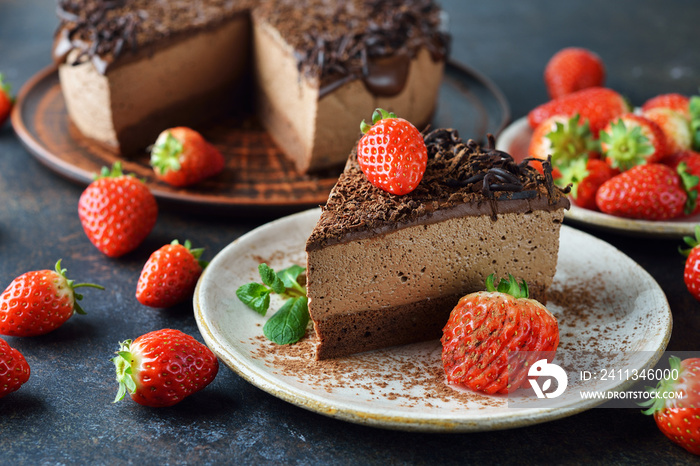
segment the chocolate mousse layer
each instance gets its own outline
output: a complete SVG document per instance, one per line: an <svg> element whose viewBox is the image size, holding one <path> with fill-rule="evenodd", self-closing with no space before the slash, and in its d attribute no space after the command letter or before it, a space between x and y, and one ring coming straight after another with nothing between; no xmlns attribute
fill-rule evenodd
<svg viewBox="0 0 700 466"><path fill-rule="evenodd" d="M493 139L489 147L483 148L473 141L463 142L453 130L435 130L425 136L429 157L427 169L419 188L404 196L395 196L372 186L359 169L353 152L307 243L307 295L318 342L316 357L322 359L439 337L450 312L462 295L483 289L486 278L493 273L498 277L513 276L528 283L532 297L544 302L556 270L560 231L565 209L570 206L565 192L553 184L549 164L545 163L545 177L526 164L518 164L507 154L493 149Z"/></svg>

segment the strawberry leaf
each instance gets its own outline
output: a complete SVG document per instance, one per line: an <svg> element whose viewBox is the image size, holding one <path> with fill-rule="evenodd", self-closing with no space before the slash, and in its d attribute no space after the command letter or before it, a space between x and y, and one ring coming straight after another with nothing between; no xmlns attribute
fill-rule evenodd
<svg viewBox="0 0 700 466"><path fill-rule="evenodd" d="M693 150L700 151L700 96L691 96L689 103L689 107L691 123L692 143Z"/></svg>
<svg viewBox="0 0 700 466"><path fill-rule="evenodd" d="M619 168L624 171L641 164L646 161L646 157L654 153L654 147L650 142L648 137L643 134L641 126L636 126L628 127L621 118L611 124L609 131L602 131L599 135L600 141L609 146L605 154L606 158L610 161L610 165L614 168Z"/></svg>
<svg viewBox="0 0 700 466"><path fill-rule="evenodd" d="M264 335L270 340L277 344L282 345L291 344L296 342L304 336L309 320L308 305L306 297L289 298L284 304L264 325L263 330Z"/></svg>
<svg viewBox="0 0 700 466"><path fill-rule="evenodd" d="M119 384L118 392L113 402L115 403L123 399L126 393L134 393L136 386L133 373L132 364L134 357L132 353L130 352L132 340L126 340L120 343L120 349L115 353L118 355L110 360L115 364L117 380Z"/></svg>
<svg viewBox="0 0 700 466"><path fill-rule="evenodd" d="M576 114L565 122L556 122L553 130L547 133L545 137L549 139L551 144L551 156L555 166L559 167L561 165L585 156L594 151L599 151L599 147L597 141L593 138L588 120L581 123L579 114Z"/></svg>
<svg viewBox="0 0 700 466"><path fill-rule="evenodd" d="M669 378L659 380L658 384L655 388L651 387L646 387L646 391L653 394L647 401L639 403L639 406L648 408L641 413L648 415L652 415L656 412L664 409L666 402L669 398L663 395L665 394L678 389L680 387L676 387L677 378L673 378L673 374L678 374L679 377L682 371L680 358L672 355L669 359L670 369L671 369Z"/></svg>
<svg viewBox="0 0 700 466"><path fill-rule="evenodd" d="M516 299L529 297L529 288L527 284L523 279L519 285L513 274L509 274L509 279L501 279L497 286L495 286L495 274L490 274L486 280L486 290L492 292L499 292L511 295Z"/></svg>
<svg viewBox="0 0 700 466"><path fill-rule="evenodd" d="M161 174L171 171L177 171L181 169L180 159L180 155L183 151L183 145L178 139L174 137L170 131L166 131L160 134L151 150L150 165Z"/></svg>
<svg viewBox="0 0 700 466"><path fill-rule="evenodd" d="M11 94L11 87L9 83L5 81L5 77L4 77L3 73L0 73L0 92L4 92L13 104L15 101L14 97Z"/></svg>
<svg viewBox="0 0 700 466"><path fill-rule="evenodd" d="M573 198L577 198L577 189L580 182L590 174L587 168L588 160L588 156L582 156L582 157L570 160L568 163L561 163L558 167L562 176L555 180L555 184L563 188L571 184L571 194Z"/></svg>

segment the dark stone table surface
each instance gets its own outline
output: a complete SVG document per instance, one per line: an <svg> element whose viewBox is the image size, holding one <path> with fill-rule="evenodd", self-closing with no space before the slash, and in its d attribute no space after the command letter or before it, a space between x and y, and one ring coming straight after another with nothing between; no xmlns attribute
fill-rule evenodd
<svg viewBox="0 0 700 466"><path fill-rule="evenodd" d="M167 311L144 308L133 298L137 276L150 252L176 236L206 247L209 259L233 240L269 219L247 215L212 217L163 210L151 235L139 249L117 260L105 258L87 241L77 217L77 203L83 187L65 180L38 163L23 147L8 123L0 131L0 283L3 289L19 273L52 267L59 257L75 279L105 284L105 292L87 291L84 303L88 316L76 316L60 329L43 337L7 340L25 354L32 367L32 378L23 388L0 401L0 464L275 464L527 464L531 463L642 464L687 463L697 459L665 439L651 419L635 409L594 409L556 421L512 430L466 434L430 434L393 431L347 423L301 409L274 397L249 384L223 365L217 379L203 392L170 409L147 409L128 400L112 405L116 387L111 357L118 342L158 328L173 327L200 338L190 303ZM445 0L454 39L451 57L488 75L507 96L514 120L547 98L541 75L547 59L564 46L578 45L597 51L608 65L608 84L638 104L654 94L668 92L695 93L700 85L700 3L694 0L487 1ZM689 295L683 283L683 258L676 252L681 241L643 238L589 230L633 258L656 279L665 292L673 312L674 326L669 351L697 350L700 333L700 304ZM50 47L56 22L52 0L0 0L0 67L16 89L50 62Z"/></svg>

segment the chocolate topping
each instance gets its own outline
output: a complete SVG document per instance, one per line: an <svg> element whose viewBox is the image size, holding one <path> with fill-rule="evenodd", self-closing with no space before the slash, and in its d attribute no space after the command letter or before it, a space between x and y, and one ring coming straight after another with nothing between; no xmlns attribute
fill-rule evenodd
<svg viewBox="0 0 700 466"><path fill-rule="evenodd" d="M436 129L424 135L428 156L427 167L420 185L409 194L398 196L384 191L372 185L360 169L355 150L351 154L344 171L330 195L320 220L307 243L307 250L421 223L428 223L459 215L489 215L496 221L499 212L530 212L534 210L554 210L569 207L568 189L562 190L552 182L550 161L543 162L545 177L529 164L529 158L518 164L509 154L495 149L493 137L489 135L489 146L483 147L473 140L463 141L454 129Z"/></svg>
<svg viewBox="0 0 700 466"><path fill-rule="evenodd" d="M135 53L141 48L159 40L186 32L216 25L247 9L251 2L238 0L205 0L201 1L181 0L156 1L151 0L57 0L57 13L60 23L56 33L54 47L54 60L63 62L70 51L77 50L81 52L71 59L71 64L77 64L89 59L93 61L99 73L104 73L113 61L127 51Z"/></svg>
<svg viewBox="0 0 700 466"><path fill-rule="evenodd" d="M349 76L362 79L383 95L393 95L401 91L407 68L402 75L392 71L387 74L385 66L375 65L376 60L396 55L414 58L419 49L426 47L435 61L444 60L448 53L449 37L444 30L439 7L433 0L352 0L340 2L332 2L321 0L309 0L305 2L306 8L300 8L298 0L277 0L263 3L255 11L279 31L281 35L294 49L300 70L310 77L320 79L321 95L325 95L328 87L333 88L337 81L346 81ZM382 77L372 76L373 69L380 73ZM380 86L375 85L378 80L385 82Z"/></svg>

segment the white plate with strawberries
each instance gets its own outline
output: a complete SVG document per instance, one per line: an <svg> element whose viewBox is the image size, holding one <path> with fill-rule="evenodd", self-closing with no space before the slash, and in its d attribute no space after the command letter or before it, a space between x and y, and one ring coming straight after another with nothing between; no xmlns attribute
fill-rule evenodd
<svg viewBox="0 0 700 466"><path fill-rule="evenodd" d="M669 220L645 220L625 218L607 214L597 211L578 207L572 203L570 210L565 213L566 219L592 227L638 236L677 238L694 235L695 226L700 224L700 215L687 216ZM497 140L497 148L510 154L517 160L521 160L528 156L528 149L533 132L526 116L522 117L506 127Z"/></svg>
<svg viewBox="0 0 700 466"><path fill-rule="evenodd" d="M543 408L531 390L519 390L509 396L484 394L451 387L447 384L441 361L441 345L439 340L368 352L344 358L321 361L314 360L314 332L310 324L303 338L294 344L277 345L263 336L263 329L272 312L264 317L244 305L236 294L241 285L258 280L259 265L264 262L275 270L305 265L304 245L320 215L320 209L313 209L276 220L260 227L237 239L215 256L199 280L194 298L195 317L204 340L222 362L252 384L273 395L305 409L349 422L407 431L456 432L495 430L530 425L569 416L601 404L603 399L581 399L579 391L617 392L627 387L630 382L618 380L571 380L565 393ZM554 362L575 370L586 368L581 359L591 355L609 367L640 371L655 365L669 341L672 324L670 308L663 292L651 276L631 259L607 243L563 225L557 271L547 307L558 320L560 341ZM280 306L277 295L272 295L270 307Z"/></svg>

